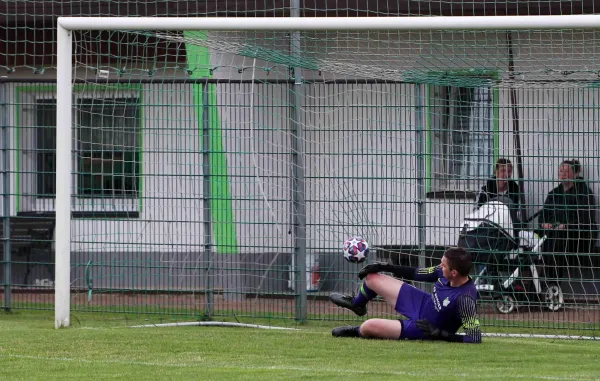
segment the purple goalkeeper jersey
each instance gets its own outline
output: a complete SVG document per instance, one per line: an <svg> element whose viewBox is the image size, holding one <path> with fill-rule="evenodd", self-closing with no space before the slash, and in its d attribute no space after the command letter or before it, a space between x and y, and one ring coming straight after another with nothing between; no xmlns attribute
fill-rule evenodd
<svg viewBox="0 0 600 381"><path fill-rule="evenodd" d="M451 287L448 279L443 276L441 266L426 268L419 268L415 269L414 280L421 281L435 282L431 296L422 307L421 314L421 318L425 318L432 324L442 329L455 334L462 325L467 335L467 341L479 333L479 324L476 313L476 302L478 295L474 283L471 279L464 284L458 287Z"/></svg>

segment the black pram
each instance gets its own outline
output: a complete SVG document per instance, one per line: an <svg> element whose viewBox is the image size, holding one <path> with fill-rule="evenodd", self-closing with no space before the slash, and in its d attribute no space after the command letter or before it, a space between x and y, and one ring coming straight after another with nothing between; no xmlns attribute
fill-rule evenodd
<svg viewBox="0 0 600 381"><path fill-rule="evenodd" d="M514 221L518 221L517 216L517 211L513 203L506 197L500 197L482 205L472 213L466 217L462 226L459 236L457 246L469 249L473 257L473 261L477 264L487 265L504 263L503 258L519 248L519 232Z"/></svg>
<svg viewBox="0 0 600 381"><path fill-rule="evenodd" d="M495 308L502 313L510 313L519 305L525 302L531 305L531 296L536 295L536 300L553 311L560 309L564 303L562 291L557 283L549 283L540 279L541 251L545 236L541 237L532 231L523 230L517 218L517 211L508 198L498 198L484 204L465 218L459 234L457 246L468 249L473 257L476 273L474 279L476 287L480 294L489 296L495 300Z"/></svg>

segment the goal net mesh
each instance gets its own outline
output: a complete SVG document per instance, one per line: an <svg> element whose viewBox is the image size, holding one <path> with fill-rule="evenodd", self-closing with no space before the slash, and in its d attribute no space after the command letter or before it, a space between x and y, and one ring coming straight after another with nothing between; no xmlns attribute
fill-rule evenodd
<svg viewBox="0 0 600 381"><path fill-rule="evenodd" d="M72 310L114 312L161 319L236 319L247 322L310 320L361 320L327 301L330 292L358 292L357 273L364 264L379 261L408 266L437 266L446 247L461 245L472 251L474 260L473 278L480 290L479 313L484 326L521 328L529 333L591 335L599 329L600 258L597 247L598 151L600 147L600 61L596 60L599 32L588 30L315 32L73 31L73 135ZM37 161L24 161L23 172L32 173L32 185L23 185L24 194L51 195L56 164L42 154L51 152L55 123L55 96L52 89L33 85L35 91L21 92L33 109L31 127L22 133L21 144L37 140ZM344 261L341 248L348 236L364 236L371 248L367 262L358 265ZM373 301L367 317L397 318L397 313L382 300ZM53 209L49 201L37 197L31 205L39 210Z"/></svg>

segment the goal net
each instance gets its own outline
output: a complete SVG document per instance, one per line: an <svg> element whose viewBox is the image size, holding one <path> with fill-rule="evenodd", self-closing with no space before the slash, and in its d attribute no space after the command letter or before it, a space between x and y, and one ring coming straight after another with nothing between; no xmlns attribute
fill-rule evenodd
<svg viewBox="0 0 600 381"><path fill-rule="evenodd" d="M591 335L600 328L597 212L600 81L598 30L570 27L505 28L496 17L493 31L446 19L447 26L382 28L374 22L358 31L348 19L344 30L324 30L328 21L315 21L315 29L207 31L177 25L133 28L119 18L102 30L72 30L71 144L59 137L57 144L57 194L67 191L71 207L70 240L56 245L69 250L70 267L57 258L57 272L69 276L71 311L103 311L166 319L208 319L245 322L325 320L358 320L355 316L332 305L326 298L332 292L356 292L360 284L356 274L362 266L344 261L341 247L348 236L364 236L371 248L367 262L382 261L409 266L436 266L445 248L459 244L471 249L475 262L473 276L480 292L479 313L484 326L521 328L526 334ZM397 313L383 302L374 301L368 315L395 318ZM72 187L59 173L69 167ZM57 208L57 230L64 222Z"/></svg>

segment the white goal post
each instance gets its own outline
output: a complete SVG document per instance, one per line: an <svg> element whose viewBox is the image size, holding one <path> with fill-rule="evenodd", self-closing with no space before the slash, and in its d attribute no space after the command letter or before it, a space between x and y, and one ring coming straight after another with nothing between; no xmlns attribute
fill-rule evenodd
<svg viewBox="0 0 600 381"><path fill-rule="evenodd" d="M429 17L370 17L304 18L299 17L247 18L218 18L196 17L192 18L128 17L59 17L57 21L57 76L56 163L56 214L55 245L56 258L55 275L55 328L68 327L70 323L70 295L72 182L71 177L73 166L71 159L72 146L73 46L72 31L104 30L109 31L181 31L185 30L206 31L370 31L392 30L397 31L452 30L537 30L560 29L600 29L600 15L559 15L557 16L485 16Z"/></svg>

